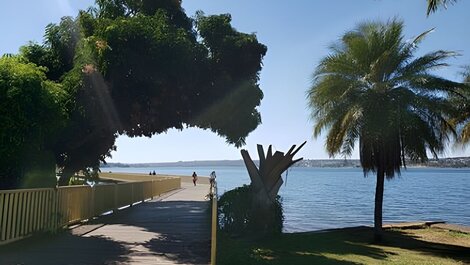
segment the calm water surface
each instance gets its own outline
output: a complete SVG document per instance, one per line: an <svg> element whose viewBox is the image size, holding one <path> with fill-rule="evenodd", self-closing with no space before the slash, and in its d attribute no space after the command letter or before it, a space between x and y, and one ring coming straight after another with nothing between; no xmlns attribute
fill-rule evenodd
<svg viewBox="0 0 470 265"><path fill-rule="evenodd" d="M283 177L285 182L280 191L283 201L285 217L284 230L288 232L295 232L363 225L373 225L375 182L375 176L364 177L361 168L291 168ZM452 223L461 224L470 226L470 169L411 168L402 172L401 176L385 182L383 217L385 223L424 220L442 220ZM178 167L134 168L103 168L103 171L146 173L152 170L162 174L191 175L194 170L201 176L208 176L212 170L216 170L219 190L219 195L226 191L250 182L246 169L242 167Z"/></svg>

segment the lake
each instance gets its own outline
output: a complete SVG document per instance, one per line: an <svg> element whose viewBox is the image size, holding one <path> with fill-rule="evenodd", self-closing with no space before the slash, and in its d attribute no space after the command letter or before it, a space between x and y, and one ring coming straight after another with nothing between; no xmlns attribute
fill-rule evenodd
<svg viewBox="0 0 470 265"><path fill-rule="evenodd" d="M375 182L375 175L364 176L360 168L311 168L295 167L283 174L284 183L280 191L283 201L283 206L285 218L284 227L284 232L296 232L364 225L373 225ZM470 226L470 169L434 168L409 168L393 179L385 182L383 216L384 223L389 223L413 221L435 221L440 220L452 223ZM135 167L123 168L103 168L101 171L145 173L155 170L159 174L191 175L194 170L201 176L208 176L212 170L216 170L219 196L225 191L251 182L245 168L240 166L230 167L171 167L139 168Z"/></svg>

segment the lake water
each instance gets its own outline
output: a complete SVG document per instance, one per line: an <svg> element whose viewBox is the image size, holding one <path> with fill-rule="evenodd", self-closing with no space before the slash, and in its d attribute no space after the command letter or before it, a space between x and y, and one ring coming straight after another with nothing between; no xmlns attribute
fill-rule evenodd
<svg viewBox="0 0 470 265"><path fill-rule="evenodd" d="M304 168L297 167L289 169L286 180L285 172L283 176L285 182L280 191L283 201L283 206L285 218L284 227L285 232L296 232L363 225L373 225L375 182L375 174L364 177L361 168ZM385 182L383 217L384 223L415 221L431 221L440 220L452 223L470 226L470 169L428 168L411 168L402 171L401 176ZM182 167L130 168L103 168L102 171L145 173L155 170L159 174L191 175L194 170L201 176L208 176L212 170L216 170L219 195L226 191L251 182L245 167L234 167Z"/></svg>

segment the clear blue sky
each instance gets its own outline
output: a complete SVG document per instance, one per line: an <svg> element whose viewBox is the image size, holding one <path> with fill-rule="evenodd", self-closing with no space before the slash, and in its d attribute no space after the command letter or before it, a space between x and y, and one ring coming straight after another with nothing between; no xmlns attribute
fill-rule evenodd
<svg viewBox="0 0 470 265"><path fill-rule="evenodd" d="M453 65L449 70L439 72L442 76L456 80L462 78L458 75L463 65L470 65L470 17L467 13L470 9L470 1L459 1L445 10L441 10L427 18L425 14L426 8L426 0L338 0L322 1L300 0L293 1L243 0L184 0L183 5L188 15L193 16L196 10L201 10L208 14L231 13L233 20L233 26L240 31L257 34L259 41L267 45L268 49L260 79L260 84L265 96L260 107L263 123L248 136L246 149L256 158L256 144L260 143L264 145L273 144L275 149L285 151L293 144L298 144L307 139L308 143L298 155L307 158L315 159L328 158L324 150L324 138L312 139L311 135L313 123L309 118L305 93L311 83L311 74L321 58L329 53L327 47L359 22L378 19L385 20L397 16L405 21L405 37L410 38L436 26L436 30L422 43L418 54L440 49L459 51L463 55L448 62ZM154 162L200 160L241 159L239 150L226 144L225 140L210 132L197 129L187 129L183 131L170 130L167 134L156 135L151 138L137 138L119 137L117 141L118 151L113 153L113 158L107 160L113 162ZM45 26L51 22L58 22L60 17L68 15L76 16L79 9L83 9L93 4L92 0L17 0L3 2L0 11L0 53L16 53L19 47L31 40L41 42ZM443 156L470 156L470 150L450 148ZM357 151L352 157L357 158Z"/></svg>

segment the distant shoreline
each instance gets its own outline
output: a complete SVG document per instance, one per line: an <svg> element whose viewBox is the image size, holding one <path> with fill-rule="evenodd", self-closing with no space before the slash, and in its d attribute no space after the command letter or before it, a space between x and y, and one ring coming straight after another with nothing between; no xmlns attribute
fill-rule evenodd
<svg viewBox="0 0 470 265"><path fill-rule="evenodd" d="M171 162L149 163L109 163L100 165L101 168L118 167L124 168L131 167L192 167L215 166L244 166L243 160L209 160L205 161L185 161ZM330 168L360 168L360 161L356 159L327 159L321 160L305 159L295 164L294 167ZM407 167L414 168L466 168L470 167L470 157L458 157L454 158L431 159L425 163L415 163L407 162ZM258 164L258 161L254 162Z"/></svg>

